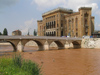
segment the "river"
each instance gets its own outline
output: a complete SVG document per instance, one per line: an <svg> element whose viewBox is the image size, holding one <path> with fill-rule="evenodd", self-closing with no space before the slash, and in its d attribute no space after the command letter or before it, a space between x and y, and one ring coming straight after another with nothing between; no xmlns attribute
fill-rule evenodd
<svg viewBox="0 0 100 75"><path fill-rule="evenodd" d="M23 58L30 60L31 60L37 63L41 66L42 66L42 74L45 75L100 75L100 49L69 49L57 50L41 51L37 51L37 48L33 47L25 47L25 50L23 51L26 51L21 53ZM11 55L13 52L13 48L10 46L0 46L0 56L1 56L6 53L7 54Z"/></svg>

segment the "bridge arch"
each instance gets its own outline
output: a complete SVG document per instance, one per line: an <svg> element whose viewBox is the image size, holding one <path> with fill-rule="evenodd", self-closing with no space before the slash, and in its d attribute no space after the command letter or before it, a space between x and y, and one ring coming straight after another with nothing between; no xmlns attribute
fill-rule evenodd
<svg viewBox="0 0 100 75"><path fill-rule="evenodd" d="M6 41L0 41L0 43L10 43L13 48L13 51L16 52L17 51L17 47L13 42L5 40Z"/></svg>
<svg viewBox="0 0 100 75"><path fill-rule="evenodd" d="M44 50L44 43L41 42L37 40L32 40L36 42L39 48L38 50Z"/></svg>
<svg viewBox="0 0 100 75"><path fill-rule="evenodd" d="M25 42L21 42L20 40L19 45L19 47L22 46L21 52L30 52L37 51L38 50L38 46L36 42L32 40L28 40Z"/></svg>
<svg viewBox="0 0 100 75"><path fill-rule="evenodd" d="M72 44L73 44L73 48L81 48L81 46L80 42L76 41L73 41Z"/></svg>
<svg viewBox="0 0 100 75"><path fill-rule="evenodd" d="M16 44L11 43L13 42L7 41L8 42L12 45L14 50L12 51L16 52L17 50L17 46L14 45Z"/></svg>
<svg viewBox="0 0 100 75"><path fill-rule="evenodd" d="M47 41L43 40L28 40L22 45L24 46L29 42L31 41L36 42L31 44L37 44L38 48L38 50L44 50L44 43ZM23 42L22 41L22 43L23 43Z"/></svg>
<svg viewBox="0 0 100 75"><path fill-rule="evenodd" d="M64 44L59 41L53 41L57 44L58 48L59 49L64 49Z"/></svg>
<svg viewBox="0 0 100 75"><path fill-rule="evenodd" d="M49 42L48 40L49 45L54 42L57 46L59 50L60 49L64 49L65 44L62 42L58 40L53 40L55 41L51 41Z"/></svg>

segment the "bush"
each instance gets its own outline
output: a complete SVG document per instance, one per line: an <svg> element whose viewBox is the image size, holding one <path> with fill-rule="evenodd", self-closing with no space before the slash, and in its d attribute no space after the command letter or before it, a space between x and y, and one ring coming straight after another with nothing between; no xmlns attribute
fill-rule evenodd
<svg viewBox="0 0 100 75"><path fill-rule="evenodd" d="M14 64L15 65L21 67L22 65L22 59L20 54L18 55L14 54L16 55L12 57L14 58L12 59Z"/></svg>
<svg viewBox="0 0 100 75"><path fill-rule="evenodd" d="M35 63L29 60L25 61L27 60L22 60L21 55L15 55L12 59L10 58L4 58L0 59L0 75L41 75L41 68L39 68L38 64Z"/></svg>

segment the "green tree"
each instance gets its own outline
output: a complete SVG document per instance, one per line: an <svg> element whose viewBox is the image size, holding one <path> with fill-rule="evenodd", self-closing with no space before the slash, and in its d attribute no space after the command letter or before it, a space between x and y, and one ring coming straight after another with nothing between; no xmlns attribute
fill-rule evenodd
<svg viewBox="0 0 100 75"><path fill-rule="evenodd" d="M37 36L37 32L34 28L34 36Z"/></svg>
<svg viewBox="0 0 100 75"><path fill-rule="evenodd" d="M27 34L29 36L30 35L29 32L29 30Z"/></svg>
<svg viewBox="0 0 100 75"><path fill-rule="evenodd" d="M8 35L8 32L6 28L4 28L3 33L3 35Z"/></svg>
<svg viewBox="0 0 100 75"><path fill-rule="evenodd" d="M2 33L0 31L0 35L2 35Z"/></svg>

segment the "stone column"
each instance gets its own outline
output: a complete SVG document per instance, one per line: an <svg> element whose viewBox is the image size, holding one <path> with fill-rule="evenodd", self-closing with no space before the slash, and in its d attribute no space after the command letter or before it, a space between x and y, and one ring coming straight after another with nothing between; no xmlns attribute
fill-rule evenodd
<svg viewBox="0 0 100 75"><path fill-rule="evenodd" d="M24 46L21 41L20 41L17 47L17 48L19 52L23 52L24 48Z"/></svg>
<svg viewBox="0 0 100 75"><path fill-rule="evenodd" d="M65 47L65 49L68 49L73 48L73 44L70 42L66 42Z"/></svg>
<svg viewBox="0 0 100 75"><path fill-rule="evenodd" d="M49 50L49 44L46 42L44 45L44 50Z"/></svg>
<svg viewBox="0 0 100 75"><path fill-rule="evenodd" d="M69 48L69 44L66 40L65 46L64 44L65 49L68 49Z"/></svg>
<svg viewBox="0 0 100 75"><path fill-rule="evenodd" d="M74 45L74 48L81 48L81 46L79 45Z"/></svg>
<svg viewBox="0 0 100 75"><path fill-rule="evenodd" d="M42 51L44 50L44 47L43 46L39 46L39 49L37 50Z"/></svg>

